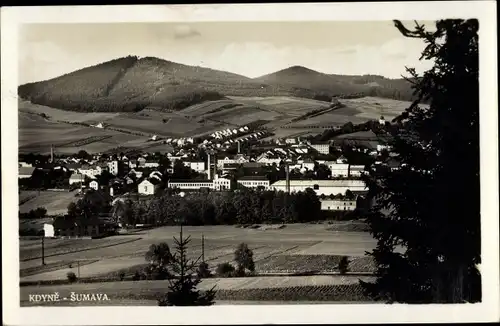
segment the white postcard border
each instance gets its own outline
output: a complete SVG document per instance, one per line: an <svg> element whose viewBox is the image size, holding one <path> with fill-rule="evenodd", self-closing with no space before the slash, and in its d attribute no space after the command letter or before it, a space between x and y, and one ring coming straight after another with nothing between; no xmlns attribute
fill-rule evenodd
<svg viewBox="0 0 500 326"><path fill-rule="evenodd" d="M5 324L14 325L169 324L194 324L331 323L453 322L474 322L499 320L499 309L498 172L498 127L496 45L496 5L495 1L423 2L280 4L140 6L21 7L17 8L5 7L1 8L1 32L2 52L1 56L2 110L2 203L3 315ZM71 307L19 307L19 246L17 218L18 214L17 173L17 147L18 143L17 122L17 32L20 24L37 23L188 22L229 21L317 21L340 20L348 21L401 20L435 20L443 18L478 18L480 23L480 88L481 205L483 302L478 304L444 305L388 305L384 304L312 305L271 306L267 305L245 306L179 307L166 308L162 307Z"/></svg>

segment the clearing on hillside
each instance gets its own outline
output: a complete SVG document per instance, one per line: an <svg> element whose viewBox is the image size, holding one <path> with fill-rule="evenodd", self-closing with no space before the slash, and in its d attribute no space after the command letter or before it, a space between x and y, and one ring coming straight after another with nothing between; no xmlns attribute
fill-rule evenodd
<svg viewBox="0 0 500 326"><path fill-rule="evenodd" d="M26 213L33 209L35 209L39 207L43 207L47 209L47 215L54 215L63 214L67 212L67 208L70 203L76 201L78 198L75 197L76 191L42 191L38 192L35 192L35 196L18 207L21 213ZM21 191L21 196L19 197L24 197L24 191ZM28 192L31 194L32 192Z"/></svg>

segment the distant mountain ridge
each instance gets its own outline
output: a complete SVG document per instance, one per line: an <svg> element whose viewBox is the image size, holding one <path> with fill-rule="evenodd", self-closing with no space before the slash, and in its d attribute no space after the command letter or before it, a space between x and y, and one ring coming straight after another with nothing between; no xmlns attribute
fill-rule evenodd
<svg viewBox="0 0 500 326"><path fill-rule="evenodd" d="M48 80L25 84L18 87L19 96L34 103L61 109L88 112L112 112L137 111L149 106L153 106L161 110L178 110L203 101L221 99L227 96L294 96L329 101L335 96L343 97L376 96L404 100L409 100L413 97L410 83L402 79L390 79L380 76L371 75L359 76L350 76L326 74L300 66L291 67L253 79L234 73L201 67L185 65L153 57L127 56L85 68Z"/></svg>

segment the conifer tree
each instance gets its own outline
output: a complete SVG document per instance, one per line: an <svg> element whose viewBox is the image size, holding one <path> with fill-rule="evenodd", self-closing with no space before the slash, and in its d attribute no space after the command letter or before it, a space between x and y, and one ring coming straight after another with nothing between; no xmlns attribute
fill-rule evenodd
<svg viewBox="0 0 500 326"><path fill-rule="evenodd" d="M197 270L199 259L194 261L187 258L187 247L191 240L190 236L183 238L182 231L178 240L174 236L175 252L171 260L170 265L175 276L169 280L169 292L163 297L158 300L158 306L208 306L214 304L215 294L215 287L203 293L196 289L201 280L197 274Z"/></svg>
<svg viewBox="0 0 500 326"><path fill-rule="evenodd" d="M400 168L392 171L388 168L373 170L364 178L376 203L367 217L373 236L378 240L377 247L368 254L374 257L377 265L376 283L362 283L369 295L390 302L419 303L445 303L476 302L481 300L481 279L477 266L480 262L480 205L479 170L479 120L478 47L478 20L437 20L434 32L417 23L414 30L409 30L400 21L395 21L395 25L404 36L421 39L426 43L421 59L434 60L434 66L419 77L414 69L407 69L411 76L407 79L413 83L416 99L404 113L396 119L399 129L392 142L393 150L401 164ZM423 102L429 103L429 107L422 107Z"/></svg>

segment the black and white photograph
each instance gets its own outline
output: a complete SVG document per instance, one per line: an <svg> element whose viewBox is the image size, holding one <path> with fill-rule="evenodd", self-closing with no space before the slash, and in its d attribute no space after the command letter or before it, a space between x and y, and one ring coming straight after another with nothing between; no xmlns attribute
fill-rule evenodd
<svg viewBox="0 0 500 326"><path fill-rule="evenodd" d="M313 316L311 322L350 322L431 321L431 307L446 309L448 318L458 318L457 311L472 314L452 321L499 321L497 76L495 3L490 1L442 2L440 12L430 3L393 3L389 3L325 4L122 6L47 8L2 8L2 182L3 224L3 269L12 288L2 296L18 311L10 320L25 324L37 324L31 308L86 307L76 323L90 323L96 307L120 310L100 310L108 323L154 323L138 309L153 307L159 323L174 323L165 316L176 313L177 323L191 323L197 315L211 314L197 323L267 323L292 322L289 313ZM403 305L420 310L400 318L389 312ZM178 306L209 310L177 311ZM251 313L236 312L250 307Z"/></svg>

